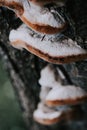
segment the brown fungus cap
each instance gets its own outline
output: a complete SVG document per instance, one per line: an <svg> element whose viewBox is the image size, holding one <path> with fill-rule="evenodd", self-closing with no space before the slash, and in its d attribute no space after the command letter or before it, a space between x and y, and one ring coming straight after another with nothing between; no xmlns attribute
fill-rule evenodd
<svg viewBox="0 0 87 130"><path fill-rule="evenodd" d="M45 125L52 125L56 123L60 123L59 122L66 119L66 117L67 113L69 117L70 117L73 111L73 109L71 109L71 108L67 106L66 108L66 106L62 106L61 109L60 107L58 111L58 109L56 110L55 108L51 108L42 103L39 103L38 108L34 111L33 116L34 120L39 123Z"/></svg>
<svg viewBox="0 0 87 130"><path fill-rule="evenodd" d="M71 85L66 85L68 86L59 85L61 86L55 87L48 93L48 94L45 101L47 105L53 107L51 106L66 105L75 105L87 100L87 94L82 88Z"/></svg>
<svg viewBox="0 0 87 130"><path fill-rule="evenodd" d="M76 101L77 98L81 98L85 95L87 100L87 95L85 91L82 89L78 87L71 85L73 86L67 85L68 86L62 85L61 86L61 82L60 82L55 85L55 81L56 82L60 81L55 79L55 75L53 66L49 65L48 65L43 69L41 71L41 75L40 82L41 86L40 95L40 103L38 105L36 110L34 111L33 116L34 120L39 123L43 125L51 125L62 122L63 121L67 122L73 120L78 120L81 115L78 111L78 106L75 106L80 101L81 103L81 100ZM60 99L62 99L62 104L59 103ZM50 103L46 101L49 100L50 100L51 104L48 104ZM69 102L67 102L68 99L72 100ZM71 107L68 105L75 105ZM56 75L56 77L59 77L59 75ZM47 76L47 78L46 80L46 78L43 76ZM64 79L64 76L62 76L62 79ZM55 101L57 98L57 104ZM50 80L47 82L47 79ZM49 77L51 76L52 78ZM43 83L46 82L45 84ZM53 86L54 84L54 88ZM74 104L73 103L74 101Z"/></svg>
<svg viewBox="0 0 87 130"><path fill-rule="evenodd" d="M63 35L61 39L61 35L58 34L54 35L46 35L38 33L35 32L30 29L25 25L23 25L19 27L20 28L16 30L12 30L10 33L9 40L10 38L11 45L15 47L16 48L20 48L18 49L24 48L28 50L28 51L45 60L46 61L57 64L68 63L77 61L82 60L87 58L87 54L86 50L82 49L81 47L77 45L77 42L72 40L72 39L64 37Z"/></svg>
<svg viewBox="0 0 87 130"><path fill-rule="evenodd" d="M26 24L27 24L27 26L36 31L46 34L53 34L58 33L62 31L64 31L67 26L67 23L65 19L59 12L60 11L57 11L59 7L57 6L59 5L54 5L54 4L50 6L42 7L39 6L32 3L33 2L28 2L28 0L14 0L16 1L12 0L9 1L5 0L2 1L0 0L0 4L1 6L5 6L14 11L21 20ZM56 14L56 18L55 16Z"/></svg>
<svg viewBox="0 0 87 130"><path fill-rule="evenodd" d="M9 0L11 1L7 0L0 0L0 6L3 6L8 8L21 15L24 13L22 12L24 12L22 3L18 0Z"/></svg>

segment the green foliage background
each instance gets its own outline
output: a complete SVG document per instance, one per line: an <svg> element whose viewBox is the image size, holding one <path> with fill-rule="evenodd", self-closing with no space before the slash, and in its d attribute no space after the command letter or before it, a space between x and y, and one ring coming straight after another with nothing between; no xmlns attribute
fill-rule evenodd
<svg viewBox="0 0 87 130"><path fill-rule="evenodd" d="M5 71L1 62L0 63L0 130L26 130L22 115L17 101L15 96L14 93L13 89L9 80Z"/></svg>

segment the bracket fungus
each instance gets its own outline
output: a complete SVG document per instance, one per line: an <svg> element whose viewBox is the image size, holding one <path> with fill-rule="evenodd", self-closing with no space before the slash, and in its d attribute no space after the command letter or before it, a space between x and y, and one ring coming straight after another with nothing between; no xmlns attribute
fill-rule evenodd
<svg viewBox="0 0 87 130"><path fill-rule="evenodd" d="M65 29L66 25L66 21L65 20L61 15L58 10L58 6L53 4L53 5L46 7L39 6L35 4L34 4L28 0L12 0L8 1L4 0L3 1L1 0L0 4L3 4L1 5L6 6L12 9L22 21L26 24L31 28L36 31L38 31L42 33L48 34L52 34L57 33Z"/></svg>
<svg viewBox="0 0 87 130"><path fill-rule="evenodd" d="M76 42L69 38L64 37L66 36L62 36L63 38L63 40L60 39L62 39L60 34L52 35L46 35L37 33L28 28L27 26L23 24L24 25L20 26L17 30L12 30L10 33L9 40L10 38L11 45L12 45L17 48L19 49L20 48L24 48L28 50L30 52L47 61L53 63L57 64L60 63L67 63L80 60L87 58L87 54L86 50L83 49L79 46L78 46Z"/></svg>
<svg viewBox="0 0 87 130"><path fill-rule="evenodd" d="M62 85L57 86L59 87L54 87L48 94L46 98L46 104L50 106L63 105L67 104L70 105L74 105L80 103L81 103L81 102L86 100L87 102L87 94L82 88L71 85L64 86Z"/></svg>
<svg viewBox="0 0 87 130"><path fill-rule="evenodd" d="M67 106L62 106L61 108L59 107L51 108L47 106L44 104L40 103L38 106L38 108L34 111L33 116L36 122L37 121L39 123L40 123L44 125L51 125L59 122L65 119L66 115L69 114L70 114L70 116L73 111L74 110L69 107L70 106L65 107Z"/></svg>
<svg viewBox="0 0 87 130"><path fill-rule="evenodd" d="M76 41L74 41L70 38L63 34L64 31L67 30L67 26L70 24L68 19L69 19L64 8L66 1L67 0L7 0L0 0L0 6L4 6L7 7L15 12L17 15L26 25L22 24L24 25L20 26L17 30L12 30L9 37L11 44L12 45L17 48L24 48L28 50L28 51L45 60L46 61L57 64L67 63L74 62L80 60L86 59L87 57L87 51L80 46Z"/></svg>
<svg viewBox="0 0 87 130"><path fill-rule="evenodd" d="M37 109L34 111L33 116L36 122L46 125L51 125L59 122L63 120L66 120L67 116L70 119L74 119L74 117L76 114L77 113L74 107L76 105L81 103L82 102L87 100L87 94L82 88L72 85L62 85L62 81L64 78L62 79L60 74L61 70L58 68L59 71L58 76L56 72L55 74L55 68L51 66L53 65L49 65L42 69L41 72L41 76L39 82L41 86L40 97L40 103L38 105ZM74 105L73 106L73 107L70 106Z"/></svg>

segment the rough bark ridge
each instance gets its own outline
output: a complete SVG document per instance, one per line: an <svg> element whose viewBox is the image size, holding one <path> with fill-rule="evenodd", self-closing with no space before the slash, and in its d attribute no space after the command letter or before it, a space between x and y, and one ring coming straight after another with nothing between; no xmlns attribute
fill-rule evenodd
<svg viewBox="0 0 87 130"><path fill-rule="evenodd" d="M38 80L40 76L40 71L47 63L45 62L33 55L24 50L22 51L17 50L13 48L9 45L8 36L11 29L14 28L18 27L21 23L21 21L15 17L14 13L4 8L0 8L0 58L2 58L4 62L6 70L8 71L10 77L15 90L16 94L18 97L20 105L22 109L23 114L29 130L50 130L60 130L64 129L71 130L78 130L76 129L82 130L86 130L87 128L87 121L86 123L87 117L87 112L86 114L87 107L86 103L82 103L84 104L78 106L78 114L82 112L83 117L77 121L74 121L62 122L58 124L51 126L46 126L40 125L33 120L32 115L33 111L36 107L37 104L39 100L39 93L40 87L37 81L39 81ZM81 1L83 0L69 0L67 3L67 9L70 13L75 22L76 33L75 38L78 42L83 48L87 49L87 4L87 0ZM59 65L60 69L63 71L66 76L66 79L69 84L75 84L82 87L86 90L87 90L86 85L87 87L87 60L83 61L63 65Z"/></svg>

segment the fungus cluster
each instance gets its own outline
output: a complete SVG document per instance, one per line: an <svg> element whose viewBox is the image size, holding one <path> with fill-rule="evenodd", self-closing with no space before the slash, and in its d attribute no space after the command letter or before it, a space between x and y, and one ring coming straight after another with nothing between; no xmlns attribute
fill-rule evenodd
<svg viewBox="0 0 87 130"><path fill-rule="evenodd" d="M0 5L3 6L7 7L15 12L16 14L25 24L21 25L17 30L12 30L10 33L10 34L9 38L12 46L19 49L24 48L28 50L30 52L47 61L53 63L57 64L58 63L67 63L80 60L85 59L87 58L87 51L79 46L76 41L74 41L70 38L63 34L69 24L64 8L66 0L0 0Z"/></svg>
<svg viewBox="0 0 87 130"><path fill-rule="evenodd" d="M17 30L13 30L10 32L9 39L12 46L19 49L25 48L25 49L39 57L49 62L56 64L65 63L69 63L75 61L81 60L87 58L87 51L79 46L76 41L73 40L65 35L64 32L67 28L69 24L69 22L66 16L63 8L64 8L66 1L67 0L0 0L0 6L4 6L10 9L15 12L18 17L23 21L23 23ZM40 102L38 105L37 110L35 110L33 116L36 121L42 124L44 124L48 125L53 124L65 119L67 115L71 115L74 113L74 109L70 105L75 105L80 103L83 101L87 100L87 94L82 88L72 85L65 85L64 86L63 81L65 78L61 71L58 69L56 69L52 66L48 65L48 66L44 68L41 72L41 77L39 81L39 82L41 86L40 98Z"/></svg>
<svg viewBox="0 0 87 130"><path fill-rule="evenodd" d="M68 117L72 117L73 114L73 117L76 113L75 112L74 106L73 108L70 106L74 105L73 106L78 104L82 102L87 100L87 94L82 88L72 85L65 85L63 84L64 76L61 77L60 72L63 73L59 70L56 70L52 65L48 65L43 69L41 71L41 77L39 81L40 86L41 84L40 99L40 103L39 103L37 108L34 112L33 116L36 121L40 123L45 125L49 125L54 124L66 119L66 118L68 114Z"/></svg>

